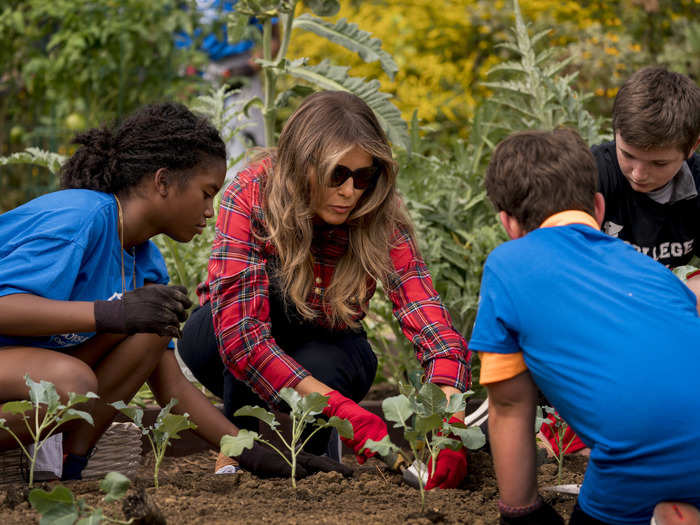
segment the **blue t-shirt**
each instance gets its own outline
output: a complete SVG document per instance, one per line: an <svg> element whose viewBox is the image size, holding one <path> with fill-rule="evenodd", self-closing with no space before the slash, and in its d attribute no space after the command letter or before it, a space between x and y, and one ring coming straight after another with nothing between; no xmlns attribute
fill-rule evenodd
<svg viewBox="0 0 700 525"><path fill-rule="evenodd" d="M21 293L33 294L50 299L69 301L90 301L120 298L122 293L122 253L127 291L143 286L145 282L167 284L169 279L165 263L157 247L149 241L135 247L133 255L121 248L118 230L118 209L113 195L95 191L75 189L60 191L44 195L0 216L0 296ZM77 345L92 337L95 333L75 333L41 337L0 336L0 346L19 345L57 349Z"/></svg>
<svg viewBox="0 0 700 525"><path fill-rule="evenodd" d="M507 354L521 351L534 381L592 452L579 499L582 509L592 517L611 524L648 524L655 504L663 500L686 501L700 506L700 399L697 386L700 375L700 323L693 293L665 267L626 244L583 224L538 229L517 240L504 243L491 253L484 268L478 314L469 346L472 350Z"/></svg>

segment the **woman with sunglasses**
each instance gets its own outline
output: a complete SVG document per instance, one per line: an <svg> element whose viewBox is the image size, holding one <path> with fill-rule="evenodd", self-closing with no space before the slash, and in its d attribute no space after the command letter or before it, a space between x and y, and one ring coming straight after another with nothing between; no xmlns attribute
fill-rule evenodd
<svg viewBox="0 0 700 525"><path fill-rule="evenodd" d="M425 370L425 380L440 385L447 396L466 390L470 380L469 354L465 340L453 327L448 313L441 303L414 240L410 221L396 191L397 170L388 141L371 109L359 98L346 92L320 92L309 96L289 119L280 134L278 149L264 153L235 177L222 198L206 281L197 289L202 307L193 313L185 327L180 353L196 377L208 388L223 398L226 415L243 428L256 428L256 420L232 417L241 405L280 405L279 390L287 386L304 395L317 391L330 399L324 415L349 419L355 436L344 441L355 453L360 463L373 454L363 448L367 439L379 440L388 434L384 421L356 404L367 394L375 376L378 363L360 323L367 311L379 280L394 305L394 313ZM467 471L464 452L447 450L440 457L428 487L455 487ZM308 447L314 453L326 452L329 435Z"/></svg>

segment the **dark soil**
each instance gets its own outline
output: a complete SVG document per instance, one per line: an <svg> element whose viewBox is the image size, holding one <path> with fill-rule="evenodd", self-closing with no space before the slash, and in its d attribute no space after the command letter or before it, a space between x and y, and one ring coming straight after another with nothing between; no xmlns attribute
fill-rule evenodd
<svg viewBox="0 0 700 525"><path fill-rule="evenodd" d="M432 523L484 525L498 523L497 488L490 456L483 452L471 453L469 473L460 489L431 491L426 494L426 513L421 516L419 492L403 483L401 476L387 471L384 465L372 459L359 467L350 456L343 460L356 468L354 477L347 479L336 473L320 474L298 481L296 490L285 479L261 480L248 473L216 476L212 473L216 455L212 450L180 458L166 457L161 467L158 490L153 487L151 457L146 457L125 502L102 504L97 480L65 483L79 498L83 498L88 504L102 507L107 516L124 519L125 515L141 518L136 523L163 524L162 517L170 524L216 524L277 523L305 525L326 524L428 524ZM0 485L0 514L4 525L38 523L38 516L22 496L20 487ZM587 458L576 456L566 458L563 483L581 483ZM542 491L543 496L566 518L570 515L576 497ZM556 484L556 463L549 462L539 467L538 478L540 488ZM50 490L52 483L40 485Z"/></svg>

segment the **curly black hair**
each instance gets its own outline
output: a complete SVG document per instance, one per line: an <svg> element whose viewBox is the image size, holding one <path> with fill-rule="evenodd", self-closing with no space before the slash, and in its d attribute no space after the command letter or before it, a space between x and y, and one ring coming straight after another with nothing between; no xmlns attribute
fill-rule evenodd
<svg viewBox="0 0 700 525"><path fill-rule="evenodd" d="M201 163L216 159L226 159L225 145L218 132L205 118L194 114L182 104L167 102L144 106L127 117L121 122L110 127L94 128L77 135L72 142L82 145L62 166L60 174L62 188L90 189L110 193L126 192L138 184L145 175L153 173L162 167L171 170L182 184L190 175L189 170Z"/></svg>

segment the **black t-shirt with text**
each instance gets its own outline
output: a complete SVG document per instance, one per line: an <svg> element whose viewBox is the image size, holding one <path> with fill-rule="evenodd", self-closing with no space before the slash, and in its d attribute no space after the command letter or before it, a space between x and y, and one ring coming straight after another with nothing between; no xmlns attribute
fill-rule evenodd
<svg viewBox="0 0 700 525"><path fill-rule="evenodd" d="M672 268L686 264L691 260L694 254L700 253L700 156L695 154L687 161L699 195L693 198L666 204L659 204L644 193L634 191L620 169L616 154L614 141L591 147L597 164L599 176L599 191L604 195L606 207L602 230L629 243L639 251Z"/></svg>

